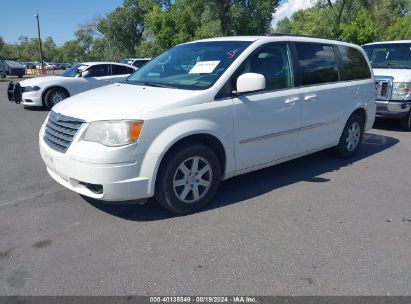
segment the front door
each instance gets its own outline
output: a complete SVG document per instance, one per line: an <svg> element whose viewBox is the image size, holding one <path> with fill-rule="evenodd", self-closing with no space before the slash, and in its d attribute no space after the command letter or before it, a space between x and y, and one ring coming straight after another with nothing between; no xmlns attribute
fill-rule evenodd
<svg viewBox="0 0 411 304"><path fill-rule="evenodd" d="M252 167L280 160L291 155L299 153L299 130L301 126L302 104L300 97L294 94L294 80L288 45L282 44L271 44L256 51L243 64L237 76L243 73L258 73L264 75L266 82L266 87L264 91L243 94L234 99L234 129L236 164L237 170L246 170Z"/></svg>
<svg viewBox="0 0 411 304"><path fill-rule="evenodd" d="M110 84L111 84L111 77L109 67L111 67L107 64L97 64L99 65L94 65L87 69L88 73L88 74L83 80L81 84L77 89L78 89L78 93L82 92L103 86Z"/></svg>

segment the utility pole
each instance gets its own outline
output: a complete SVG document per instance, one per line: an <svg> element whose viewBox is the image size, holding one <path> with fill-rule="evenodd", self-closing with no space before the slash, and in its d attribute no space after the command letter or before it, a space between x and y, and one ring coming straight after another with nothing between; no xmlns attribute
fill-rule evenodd
<svg viewBox="0 0 411 304"><path fill-rule="evenodd" d="M41 68L43 68L43 58L42 47L42 43L40 33L39 16L38 14L35 14L35 16L37 20L38 37L39 43L40 59Z"/></svg>

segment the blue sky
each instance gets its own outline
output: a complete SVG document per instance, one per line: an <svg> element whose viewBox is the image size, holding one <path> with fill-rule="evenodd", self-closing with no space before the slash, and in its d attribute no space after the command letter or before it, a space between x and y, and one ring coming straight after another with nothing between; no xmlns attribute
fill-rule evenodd
<svg viewBox="0 0 411 304"><path fill-rule="evenodd" d="M42 39L50 35L59 47L66 41L74 38L74 32L79 25L91 20L95 16L100 15L104 16L122 4L124 0L1 0L1 17L0 36L8 43L12 43L17 42L18 37L22 35L30 37L37 37L37 32L36 21L34 16L37 12L40 17L41 35ZM285 17L289 17L293 12L313 5L314 0L283 0L274 15L273 26L281 19Z"/></svg>
<svg viewBox="0 0 411 304"><path fill-rule="evenodd" d="M8 43L12 43L17 42L18 37L22 35L30 37L37 37L37 27L34 15L38 13L40 17L41 34L42 40L46 37L51 36L57 45L61 45L67 40L74 39L74 32L77 26L90 20L97 15L104 15L112 11L117 7L122 5L123 0L0 0L1 14L0 36Z"/></svg>

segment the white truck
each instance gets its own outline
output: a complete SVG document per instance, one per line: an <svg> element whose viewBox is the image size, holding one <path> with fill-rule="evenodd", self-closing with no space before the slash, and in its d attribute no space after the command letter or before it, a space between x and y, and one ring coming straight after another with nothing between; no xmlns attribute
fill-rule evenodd
<svg viewBox="0 0 411 304"><path fill-rule="evenodd" d="M376 83L376 99L377 109L376 118L395 118L400 120L401 127L407 131L411 131L411 40L402 40L400 41L386 41L367 44L363 46L371 62L374 72Z"/></svg>

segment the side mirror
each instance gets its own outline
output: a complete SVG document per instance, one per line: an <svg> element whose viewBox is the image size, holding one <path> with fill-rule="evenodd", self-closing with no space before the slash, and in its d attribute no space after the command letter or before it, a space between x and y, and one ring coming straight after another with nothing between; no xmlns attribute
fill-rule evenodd
<svg viewBox="0 0 411 304"><path fill-rule="evenodd" d="M86 78L88 75L89 77L90 71L86 70L86 71L81 72L81 76L82 78Z"/></svg>
<svg viewBox="0 0 411 304"><path fill-rule="evenodd" d="M266 81L264 76L262 74L252 73L247 73L240 75L237 79L237 92L235 93L241 93L252 92L261 90L265 89L266 85Z"/></svg>

